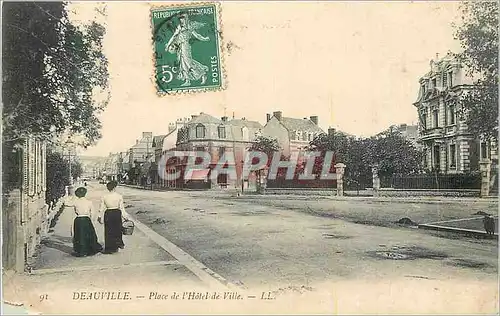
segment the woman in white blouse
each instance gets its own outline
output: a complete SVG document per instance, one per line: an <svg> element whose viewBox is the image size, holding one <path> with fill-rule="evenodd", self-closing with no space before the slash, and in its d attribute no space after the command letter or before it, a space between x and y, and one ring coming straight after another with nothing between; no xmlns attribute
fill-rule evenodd
<svg viewBox="0 0 500 316"><path fill-rule="evenodd" d="M117 181L110 181L107 186L109 193L104 196L101 201L100 211L100 215L104 214L105 249L103 253L116 253L120 249L124 249L124 244L122 236L122 223L124 207L123 196L114 191L117 185ZM102 224L101 216L99 216L98 221Z"/></svg>
<svg viewBox="0 0 500 316"><path fill-rule="evenodd" d="M94 211L92 202L85 198L87 191L85 188L81 187L74 192L77 198L73 200L72 206L74 209L76 216L73 227L73 245L74 255L79 257L84 256L94 255L102 250L102 245L99 244L96 232L92 222L92 216Z"/></svg>

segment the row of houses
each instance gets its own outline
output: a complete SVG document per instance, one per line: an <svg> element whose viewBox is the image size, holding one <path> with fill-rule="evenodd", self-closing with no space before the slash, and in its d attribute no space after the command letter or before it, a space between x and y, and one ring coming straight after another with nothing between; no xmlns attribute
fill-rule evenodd
<svg viewBox="0 0 500 316"><path fill-rule="evenodd" d="M305 148L315 137L324 132L318 125L318 116L311 116L304 118L293 118L284 116L280 110L266 115L265 124L243 118L237 119L224 116L219 118L203 113L180 119L168 125L168 134L153 136L152 132L144 132L141 138L127 151L110 155L104 165L105 174L108 178L123 181L130 181L137 184L147 184L171 187L182 187L184 183L166 183L157 175L157 166L164 152L173 150L184 151L202 151L209 152L215 161L226 152L234 152L236 171L240 170L245 153L259 135L277 139L284 155ZM444 174L458 174L479 171L481 161L491 161L495 170L498 160L498 149L496 143L476 137L469 132L465 122L458 114L459 110L457 101L460 95L471 88L472 81L467 75L463 67L453 54L449 53L441 59L437 58L430 62L430 69L419 81L420 87L417 99L413 104L417 111L419 119L418 125L403 124L395 126L404 137L424 152L424 165L426 169ZM225 186L230 185L222 174L217 182L203 184L207 187ZM200 178L207 176L200 173Z"/></svg>
<svg viewBox="0 0 500 316"><path fill-rule="evenodd" d="M277 139L284 155L288 155L293 151L302 149L308 146L310 141L320 134L325 132L318 126L318 115L300 119L283 116L281 110L266 115L266 122L263 126L259 121L248 120L244 118L230 118L226 116L218 118L203 112L188 118L177 119L174 123L170 123L166 134L153 136L152 132L143 132L142 136L128 151L110 154L103 164L102 174L109 180L127 181L136 184L178 188L189 186L220 188L231 186L242 183L243 187L249 187L255 184L255 175L250 175L248 182L241 182L240 176L245 154L259 136L264 136ZM239 179L228 179L226 174L218 176L216 183L206 182L202 183L196 182L197 177L206 178L207 174L197 174L193 176L191 183L187 183L181 179L180 181L166 181L159 176L156 168L164 152L173 151L202 151L210 153L212 159L210 167L214 167L219 158L226 152L232 152L235 159L235 166ZM183 163L179 162L175 168L183 168Z"/></svg>

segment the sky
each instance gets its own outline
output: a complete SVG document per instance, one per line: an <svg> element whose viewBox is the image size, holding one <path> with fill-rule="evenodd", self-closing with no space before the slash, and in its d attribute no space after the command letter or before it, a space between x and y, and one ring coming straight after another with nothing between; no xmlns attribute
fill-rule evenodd
<svg viewBox="0 0 500 316"><path fill-rule="evenodd" d="M95 145L80 154L91 156L106 156L111 152L125 151L133 145L143 132L151 132L155 135L166 134L170 122L202 112L218 117L226 116L266 122L266 113L282 110L283 116L300 118L319 115L319 124L325 131L331 126L351 134L364 137L376 134L394 124L417 123L417 113L413 105L418 93L418 79L429 70L429 62L438 54L443 57L448 50L457 52L461 46L453 38L452 22L457 21L459 2L402 2L237 2L222 2L221 7L223 53L227 82L226 90L174 96L158 96L155 89L152 32L149 12L151 7L169 3L125 2L108 2L104 43L104 49L109 61L111 100L101 117L103 138ZM85 20L95 4L89 3L74 3L75 17ZM226 48L229 42L231 51Z"/></svg>

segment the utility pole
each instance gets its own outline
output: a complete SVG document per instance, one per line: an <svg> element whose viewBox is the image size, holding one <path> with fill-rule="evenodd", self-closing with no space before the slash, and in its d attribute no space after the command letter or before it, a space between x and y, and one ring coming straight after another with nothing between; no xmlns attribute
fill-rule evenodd
<svg viewBox="0 0 500 316"><path fill-rule="evenodd" d="M68 139L66 142L66 144L68 148L69 167L69 186L73 186L72 167L72 148L74 144L70 137L68 137Z"/></svg>

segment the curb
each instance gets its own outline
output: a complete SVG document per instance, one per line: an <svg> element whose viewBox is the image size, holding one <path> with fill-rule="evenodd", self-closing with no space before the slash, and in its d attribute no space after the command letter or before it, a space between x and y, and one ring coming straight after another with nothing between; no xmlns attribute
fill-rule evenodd
<svg viewBox="0 0 500 316"><path fill-rule="evenodd" d="M179 263L183 265L195 275L203 282L208 285L217 288L223 287L227 289L242 289L210 269L164 237L160 235L150 228L125 211L122 213L134 221L135 227L141 231L152 241L175 258Z"/></svg>
<svg viewBox="0 0 500 316"><path fill-rule="evenodd" d="M419 224L417 228L422 229L440 231L444 231L471 235L484 237L491 236L482 231L466 229L456 228L430 224ZM498 233L494 233L496 234L492 235L493 239L499 240L498 239Z"/></svg>

